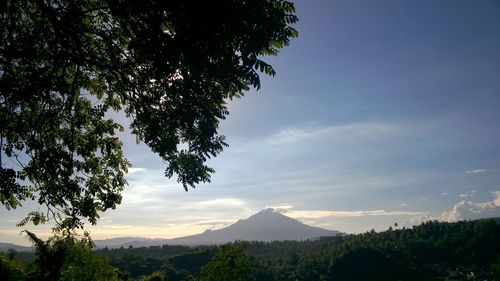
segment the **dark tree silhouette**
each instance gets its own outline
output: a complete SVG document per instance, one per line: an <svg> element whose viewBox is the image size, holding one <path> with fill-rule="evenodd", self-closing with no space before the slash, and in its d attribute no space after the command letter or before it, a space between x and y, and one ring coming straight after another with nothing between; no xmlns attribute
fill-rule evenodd
<svg viewBox="0 0 500 281"><path fill-rule="evenodd" d="M226 145L224 137L217 133L219 122L228 115L227 101L241 96L251 88L260 88L259 72L274 76L274 69L262 60L262 56L275 55L298 33L291 25L297 21L293 4L282 0L255 0L251 1L229 0L216 1L112 0L6 0L0 2L0 162L0 202L7 208L16 208L23 200L32 199L47 207L46 212L31 212L21 223L42 223L48 219L55 219L59 229L69 230L83 226L83 218L95 225L101 211L116 207L121 201L121 192L126 184L125 175L130 165L122 153L122 142L114 134L123 127L104 115L111 110L124 111L131 121L131 129L137 140L145 143L166 162L166 177L176 176L186 190L201 182L208 182L214 170L205 165L206 160L219 154Z"/></svg>

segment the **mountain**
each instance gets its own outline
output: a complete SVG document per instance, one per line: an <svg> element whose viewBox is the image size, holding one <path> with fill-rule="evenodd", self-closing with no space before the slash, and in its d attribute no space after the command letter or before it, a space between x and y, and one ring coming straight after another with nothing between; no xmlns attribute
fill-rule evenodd
<svg viewBox="0 0 500 281"><path fill-rule="evenodd" d="M153 246L157 246L165 244L172 245L200 245L221 244L231 242L236 240L257 241L296 240L303 240L316 238L322 236L331 236L341 234L338 232L315 227L309 226L275 211L274 209L266 209L245 219L239 221L225 228L217 230L207 230L203 233L199 234L171 239L151 239L135 237L127 237L104 240L96 240L95 243L100 248L107 246L109 248L127 247L131 246L136 247Z"/></svg>
<svg viewBox="0 0 500 281"><path fill-rule="evenodd" d="M167 243L173 245L177 244L190 245L221 244L237 240L256 241L294 240L304 240L324 236L330 236L338 234L338 232L309 226L275 211L272 209L266 209L246 219L237 221L237 222L225 228L218 230L208 230L200 234L172 239Z"/></svg>

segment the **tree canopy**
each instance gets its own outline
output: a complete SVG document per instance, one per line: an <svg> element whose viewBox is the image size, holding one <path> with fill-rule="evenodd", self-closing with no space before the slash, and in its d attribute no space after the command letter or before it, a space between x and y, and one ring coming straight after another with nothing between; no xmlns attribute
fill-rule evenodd
<svg viewBox="0 0 500 281"><path fill-rule="evenodd" d="M201 281L239 281L248 280L248 276L250 271L250 267L249 260L244 251L249 246L249 242L239 242L231 243L220 246L215 256L205 265L201 268Z"/></svg>
<svg viewBox="0 0 500 281"><path fill-rule="evenodd" d="M186 190L201 182L208 182L214 170L205 164L206 160L219 154L227 144L223 135L218 134L219 122L228 115L227 101L241 96L251 88L260 89L259 72L274 76L275 70L263 60L263 56L275 55L298 33L291 25L297 22L293 3L281 0L255 0L251 1L229 0L216 1L110 0L5 0L0 4L0 202L8 209L17 207L25 200L34 200L48 210L30 212L20 225L32 221L35 225L54 218L60 230L82 227L85 219L95 225L100 212L116 207L121 201L121 192L126 184L125 175L130 164L122 153L122 143L115 133L123 127L105 114L111 110L125 112L131 121L131 132L162 158L166 164L165 176L171 177L175 175Z"/></svg>

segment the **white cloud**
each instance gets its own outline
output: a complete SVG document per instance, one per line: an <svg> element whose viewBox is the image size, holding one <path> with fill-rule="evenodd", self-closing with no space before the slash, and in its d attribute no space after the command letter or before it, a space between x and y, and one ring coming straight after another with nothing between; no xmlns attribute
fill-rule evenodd
<svg viewBox="0 0 500 281"><path fill-rule="evenodd" d="M276 210L274 211L279 210L286 210L290 209L294 207L293 205L280 205L278 206L266 206L266 209L269 208Z"/></svg>
<svg viewBox="0 0 500 281"><path fill-rule="evenodd" d="M447 192L443 192L442 194L441 192L441 196L445 196L449 194Z"/></svg>
<svg viewBox="0 0 500 281"><path fill-rule="evenodd" d="M401 207L408 207L408 204L404 203L400 204Z"/></svg>
<svg viewBox="0 0 500 281"><path fill-rule="evenodd" d="M217 198L219 199L214 199L191 203L190 206L183 207L186 209L210 209L217 208L221 209L230 208L237 208L246 206L246 204L243 200L236 198Z"/></svg>
<svg viewBox="0 0 500 281"><path fill-rule="evenodd" d="M476 190L475 192L475 190L471 190L469 191L468 191L464 193L459 194L459 197L463 198L474 197L475 195Z"/></svg>
<svg viewBox="0 0 500 281"><path fill-rule="evenodd" d="M466 173L471 174L476 174L485 173L489 171L485 169L472 169L470 170L466 170Z"/></svg>
<svg viewBox="0 0 500 281"><path fill-rule="evenodd" d="M147 170L144 168L137 167L133 167L128 169L128 174L131 174L141 172Z"/></svg>
<svg viewBox="0 0 500 281"><path fill-rule="evenodd" d="M496 191L494 193L493 191L494 198L495 196L494 202L493 200L495 206L500 207L500 191Z"/></svg>
<svg viewBox="0 0 500 281"><path fill-rule="evenodd" d="M478 202L462 200L454 205L451 210L443 212L440 217L441 220L447 221L451 222L460 220L475 219L487 217L493 217L500 216L500 191L495 191L491 193L494 197L493 201L482 202Z"/></svg>
<svg viewBox="0 0 500 281"><path fill-rule="evenodd" d="M409 218L409 219L402 222L402 225L408 227L415 226L413 225L418 225L422 223L427 221L436 220L436 218L430 215L426 214L422 214L422 215L413 216Z"/></svg>

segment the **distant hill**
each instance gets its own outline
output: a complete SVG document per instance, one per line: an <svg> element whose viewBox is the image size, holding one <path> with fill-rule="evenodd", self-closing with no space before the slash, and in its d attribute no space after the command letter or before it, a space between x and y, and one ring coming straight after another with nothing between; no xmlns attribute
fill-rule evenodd
<svg viewBox="0 0 500 281"><path fill-rule="evenodd" d="M339 234L339 232L306 225L271 209L266 209L245 219L239 221L225 228L217 230L208 230L200 234L170 239L151 239L135 237L126 237L94 241L99 249L105 247L112 248L127 247L131 246L135 247L156 246L167 244L170 245L207 245L228 243L236 240L255 241L274 241L297 240L303 240L315 238L323 236L331 236Z"/></svg>
<svg viewBox="0 0 500 281"><path fill-rule="evenodd" d="M100 240L93 240L97 248L105 248L103 247L113 248L128 247L131 245L134 247L163 245L167 239L155 239L139 237L118 237L120 238L115 238Z"/></svg>
<svg viewBox="0 0 500 281"><path fill-rule="evenodd" d="M14 244L10 243L0 243L0 252L6 252L12 249L18 252L29 252L33 251L33 248L31 247L27 247Z"/></svg>

